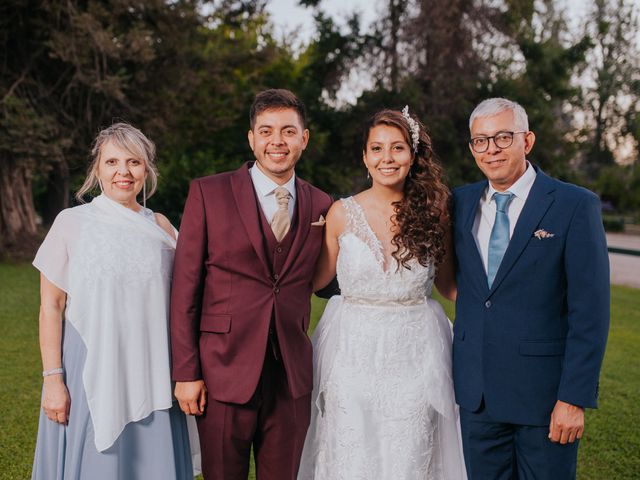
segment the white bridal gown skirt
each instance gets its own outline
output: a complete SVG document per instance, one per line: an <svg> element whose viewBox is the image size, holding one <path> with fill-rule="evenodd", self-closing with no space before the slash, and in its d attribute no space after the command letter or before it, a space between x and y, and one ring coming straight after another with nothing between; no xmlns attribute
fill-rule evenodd
<svg viewBox="0 0 640 480"><path fill-rule="evenodd" d="M389 305L350 301L338 296L330 300L314 335L314 386L311 423L304 447L299 479L334 480L423 480L427 479L454 480L466 478L460 440L458 414L454 401L451 374L451 332L450 323L439 304L430 298L417 305Z"/></svg>

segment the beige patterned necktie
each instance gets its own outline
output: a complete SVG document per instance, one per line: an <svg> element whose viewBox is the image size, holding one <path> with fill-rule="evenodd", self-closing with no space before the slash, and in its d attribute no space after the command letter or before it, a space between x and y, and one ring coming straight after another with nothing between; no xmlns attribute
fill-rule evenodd
<svg viewBox="0 0 640 480"><path fill-rule="evenodd" d="M284 238L290 227L290 220L288 207L289 201L291 197L287 189L283 187L277 187L275 190L275 196L278 204L278 208L272 219L271 226L272 230L277 241L279 242Z"/></svg>

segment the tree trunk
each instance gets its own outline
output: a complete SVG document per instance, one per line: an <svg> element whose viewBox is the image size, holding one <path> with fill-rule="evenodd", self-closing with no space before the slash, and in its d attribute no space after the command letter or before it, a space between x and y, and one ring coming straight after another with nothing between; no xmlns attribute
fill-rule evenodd
<svg viewBox="0 0 640 480"><path fill-rule="evenodd" d="M70 178L68 166L65 160L55 164L49 176L45 201L42 210L43 225L50 226L59 212L69 206L69 200Z"/></svg>
<svg viewBox="0 0 640 480"><path fill-rule="evenodd" d="M3 253L19 251L26 253L25 248L29 249L35 242L37 235L36 214L32 197L30 168L22 161L17 161L6 157L0 159L0 247Z"/></svg>
<svg viewBox="0 0 640 480"><path fill-rule="evenodd" d="M398 93L399 61L398 47L399 39L398 37L400 25L400 16L402 7L397 0L390 0L389 4L391 25L390 38L391 43L389 48L390 50L390 73L391 89L394 93Z"/></svg>

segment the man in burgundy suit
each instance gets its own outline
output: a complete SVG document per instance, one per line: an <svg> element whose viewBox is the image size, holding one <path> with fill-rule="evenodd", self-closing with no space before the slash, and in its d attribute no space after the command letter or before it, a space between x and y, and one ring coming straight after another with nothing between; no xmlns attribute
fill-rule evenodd
<svg viewBox="0 0 640 480"><path fill-rule="evenodd" d="M292 92L278 89L263 91L257 95L251 108L251 129L247 136L256 161L247 163L238 170L198 179L192 182L183 215L174 266L171 311L172 375L176 382L175 395L185 413L197 416L205 478L224 480L247 479L250 454L253 445L258 480L295 480L310 415L310 395L312 388L312 347L307 335L314 268L320 251L325 215L332 201L328 195L295 176L294 167L308 143L304 105Z"/></svg>

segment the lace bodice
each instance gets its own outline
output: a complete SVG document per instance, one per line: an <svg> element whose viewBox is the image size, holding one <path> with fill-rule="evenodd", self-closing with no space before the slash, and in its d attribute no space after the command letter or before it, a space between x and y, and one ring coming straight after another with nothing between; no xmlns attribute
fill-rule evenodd
<svg viewBox="0 0 640 480"><path fill-rule="evenodd" d="M311 421L303 452L298 480L466 480L451 373L451 325L439 303L429 298L434 280L434 267L432 263L425 267L416 260L410 261L409 268L398 268L395 259L385 259L385 250L367 220L363 210L353 197L342 200L346 219L345 231L340 235L337 271L342 295L330 298L313 336L314 365Z"/></svg>
<svg viewBox="0 0 640 480"><path fill-rule="evenodd" d="M352 196L341 200L346 213L346 226L339 238L340 249L337 260L337 275L343 298L352 301L377 304L401 304L408 305L422 303L426 298L431 296L435 270L431 262L426 268L414 259L410 261L410 269L400 267L398 270L395 259L385 262L382 244L376 236L366 219L363 209ZM387 270L384 263L388 263Z"/></svg>

